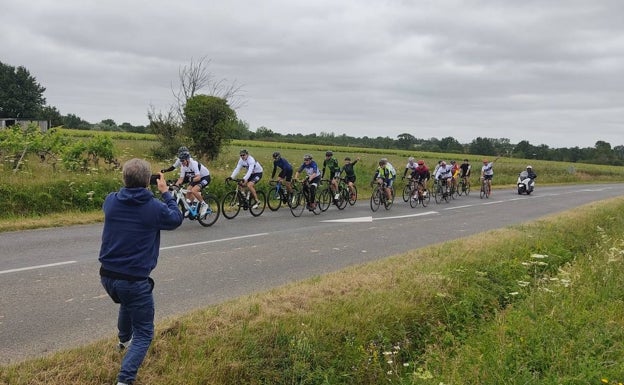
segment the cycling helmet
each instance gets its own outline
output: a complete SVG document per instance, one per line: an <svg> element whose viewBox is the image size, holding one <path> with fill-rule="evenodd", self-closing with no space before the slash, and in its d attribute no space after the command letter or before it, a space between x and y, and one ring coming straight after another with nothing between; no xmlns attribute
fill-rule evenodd
<svg viewBox="0 0 624 385"><path fill-rule="evenodd" d="M408 158L408 162L412 163L413 161L414 163L415 158L411 156Z"/></svg>
<svg viewBox="0 0 624 385"><path fill-rule="evenodd" d="M346 157L345 156L344 161L351 161L351 158L350 157Z"/></svg>
<svg viewBox="0 0 624 385"><path fill-rule="evenodd" d="M325 155L330 157L333 156L333 152L331 151L327 151L325 154Z"/></svg>
<svg viewBox="0 0 624 385"><path fill-rule="evenodd" d="M446 166L446 162L445 161L441 161L440 165L442 166Z"/></svg>
<svg viewBox="0 0 624 385"><path fill-rule="evenodd" d="M485 164L489 163L488 160L489 159L483 159L483 163Z"/></svg>
<svg viewBox="0 0 624 385"><path fill-rule="evenodd" d="M422 160L418 160L417 164L421 166L424 165L424 161Z"/></svg>
<svg viewBox="0 0 624 385"><path fill-rule="evenodd" d="M275 159L279 159L281 155L279 151L278 153L277 151L273 153L272 156Z"/></svg>
<svg viewBox="0 0 624 385"><path fill-rule="evenodd" d="M527 168L528 169L532 169L532 166L531 165L527 165L526 169Z"/></svg>
<svg viewBox="0 0 624 385"><path fill-rule="evenodd" d="M179 146L178 153L189 152L189 149L185 146L181 146L180 148Z"/></svg>
<svg viewBox="0 0 624 385"><path fill-rule="evenodd" d="M249 152L245 149L241 149L240 151L240 155L247 155L248 153Z"/></svg>
<svg viewBox="0 0 624 385"><path fill-rule="evenodd" d="M312 160L312 156L309 154L305 154L303 158L305 162L307 160Z"/></svg>
<svg viewBox="0 0 624 385"><path fill-rule="evenodd" d="M451 160L451 164L456 164L456 161L455 160Z"/></svg>
<svg viewBox="0 0 624 385"><path fill-rule="evenodd" d="M178 156L178 157L181 161L184 160L188 160L190 157L190 153L188 152L181 152Z"/></svg>

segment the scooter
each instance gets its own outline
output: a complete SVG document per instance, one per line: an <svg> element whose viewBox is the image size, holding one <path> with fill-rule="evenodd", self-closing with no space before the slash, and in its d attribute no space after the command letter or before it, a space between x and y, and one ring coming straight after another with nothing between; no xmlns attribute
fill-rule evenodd
<svg viewBox="0 0 624 385"><path fill-rule="evenodd" d="M523 171L519 174L517 182L517 190L519 195L526 193L528 195L529 195L533 192L535 183L531 178L528 178L528 174L527 171Z"/></svg>

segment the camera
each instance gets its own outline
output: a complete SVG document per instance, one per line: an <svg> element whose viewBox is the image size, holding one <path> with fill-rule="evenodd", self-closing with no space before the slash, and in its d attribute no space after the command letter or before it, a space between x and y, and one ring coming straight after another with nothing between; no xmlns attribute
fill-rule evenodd
<svg viewBox="0 0 624 385"><path fill-rule="evenodd" d="M157 185L157 181L160 177L160 175L158 174L152 174L150 177L150 185Z"/></svg>

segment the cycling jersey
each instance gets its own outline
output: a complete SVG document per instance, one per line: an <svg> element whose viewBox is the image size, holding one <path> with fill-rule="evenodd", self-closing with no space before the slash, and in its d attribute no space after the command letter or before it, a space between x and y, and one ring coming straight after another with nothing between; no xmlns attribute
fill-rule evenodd
<svg viewBox="0 0 624 385"><path fill-rule="evenodd" d="M447 165L445 166L440 166L437 170L435 176L435 178L439 180L444 179L448 179L452 177L452 170L451 166Z"/></svg>
<svg viewBox="0 0 624 385"><path fill-rule="evenodd" d="M411 175L412 174L413 174L418 165L416 162L408 162L406 165L405 170L403 176L404 177L406 176L409 171Z"/></svg>
<svg viewBox="0 0 624 385"><path fill-rule="evenodd" d="M328 168L331 176L331 178L339 177L340 169L337 159L333 158L325 159L323 163L322 176L323 177L324 177L326 168Z"/></svg>
<svg viewBox="0 0 624 385"><path fill-rule="evenodd" d="M485 176L493 176L493 162L490 162L482 166L482 174Z"/></svg>
<svg viewBox="0 0 624 385"><path fill-rule="evenodd" d="M471 176L470 175L471 167L471 165L467 163L463 163L460 167L460 175L462 178Z"/></svg>
<svg viewBox="0 0 624 385"><path fill-rule="evenodd" d="M307 165L305 162L299 167L298 172L299 173L305 171L306 175L309 177L314 174L316 174L315 178L320 177L320 173L317 164L314 160L311 160Z"/></svg>
<svg viewBox="0 0 624 385"><path fill-rule="evenodd" d="M424 181L430 178L430 172L428 168L428 167L423 165L423 166L416 167L412 173L412 178L417 180L420 182Z"/></svg>
<svg viewBox="0 0 624 385"><path fill-rule="evenodd" d="M271 178L272 180L275 176L277 168L281 169L283 173L288 174L289 172L292 176L292 170L293 170L291 165L285 158L281 157L279 159L275 160L274 159L273 165L274 165Z"/></svg>
<svg viewBox="0 0 624 385"><path fill-rule="evenodd" d="M243 168L247 170L243 178L246 182L249 180L252 174L258 174L263 172L263 169L259 162L256 161L251 155L247 155L246 159L240 158L235 169L231 175L230 178L234 179L236 176Z"/></svg>
<svg viewBox="0 0 624 385"><path fill-rule="evenodd" d="M186 180L190 180L194 177L198 175L203 178L209 175L209 171L208 168L202 165L194 159L190 158L187 166L181 165L180 173L180 177Z"/></svg>

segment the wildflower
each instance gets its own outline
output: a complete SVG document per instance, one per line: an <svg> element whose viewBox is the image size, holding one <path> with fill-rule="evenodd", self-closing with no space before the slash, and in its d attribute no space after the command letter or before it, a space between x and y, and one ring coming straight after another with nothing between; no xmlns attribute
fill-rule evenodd
<svg viewBox="0 0 624 385"><path fill-rule="evenodd" d="M404 368L405 367L409 367L409 363L403 363Z"/></svg>
<svg viewBox="0 0 624 385"><path fill-rule="evenodd" d="M515 296L520 294L517 292L512 292L510 293L509 294L509 295L514 296Z"/></svg>
<svg viewBox="0 0 624 385"><path fill-rule="evenodd" d="M388 364L390 365L394 362L392 360L388 360L387 363Z"/></svg>
<svg viewBox="0 0 624 385"><path fill-rule="evenodd" d="M530 285L530 282L524 281L517 281L518 285L522 287L526 287Z"/></svg>
<svg viewBox="0 0 624 385"><path fill-rule="evenodd" d="M541 259L548 258L548 256L547 255L537 254L533 254L532 253L531 258L537 259Z"/></svg>

